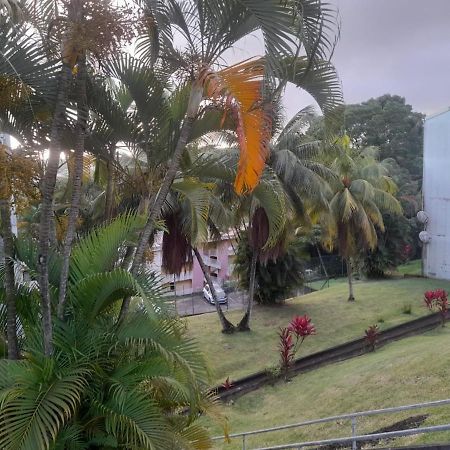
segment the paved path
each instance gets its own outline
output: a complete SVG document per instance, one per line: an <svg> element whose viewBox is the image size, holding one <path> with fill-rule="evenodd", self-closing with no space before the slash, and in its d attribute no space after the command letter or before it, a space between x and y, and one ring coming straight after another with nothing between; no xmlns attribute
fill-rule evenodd
<svg viewBox="0 0 450 450"><path fill-rule="evenodd" d="M187 316L215 312L215 306L208 303L203 297L201 293L190 296L176 297L174 305L179 316ZM246 303L246 297L245 292L239 291L228 293L228 305L221 305L224 311L242 309Z"/></svg>

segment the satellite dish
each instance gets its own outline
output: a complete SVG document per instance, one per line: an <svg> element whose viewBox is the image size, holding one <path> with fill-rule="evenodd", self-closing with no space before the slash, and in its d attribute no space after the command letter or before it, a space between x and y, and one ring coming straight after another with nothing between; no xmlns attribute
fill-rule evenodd
<svg viewBox="0 0 450 450"><path fill-rule="evenodd" d="M429 217L428 216L425 212L421 210L421 211L418 212L416 217L419 222L424 224L428 222Z"/></svg>
<svg viewBox="0 0 450 450"><path fill-rule="evenodd" d="M426 231L421 231L419 234L419 240L425 244L429 243L431 239L431 238L430 234Z"/></svg>

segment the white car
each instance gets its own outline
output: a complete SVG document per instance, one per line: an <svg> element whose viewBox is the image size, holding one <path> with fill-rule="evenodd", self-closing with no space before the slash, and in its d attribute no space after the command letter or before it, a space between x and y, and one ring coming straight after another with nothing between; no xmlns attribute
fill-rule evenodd
<svg viewBox="0 0 450 450"><path fill-rule="evenodd" d="M226 304L228 300L226 295L224 291L218 284L214 283L214 287L216 294L217 295L219 304ZM208 284L206 284L203 289L203 296L205 300L211 304L215 303Z"/></svg>

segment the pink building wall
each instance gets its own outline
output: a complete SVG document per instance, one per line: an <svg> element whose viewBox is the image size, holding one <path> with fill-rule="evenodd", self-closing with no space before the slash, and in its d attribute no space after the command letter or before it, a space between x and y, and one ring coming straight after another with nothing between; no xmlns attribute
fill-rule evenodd
<svg viewBox="0 0 450 450"><path fill-rule="evenodd" d="M229 248L231 244L230 239L225 239L216 243L216 249L211 251L207 248L199 250L204 258L204 261L207 266L211 256L216 256L220 268L210 266L212 272L217 273L217 277L213 276L213 279L216 279L219 284L222 285L224 281L228 280L230 271L229 262ZM192 272L192 286L193 292L198 292L203 289L204 281L204 275L196 258L194 257Z"/></svg>

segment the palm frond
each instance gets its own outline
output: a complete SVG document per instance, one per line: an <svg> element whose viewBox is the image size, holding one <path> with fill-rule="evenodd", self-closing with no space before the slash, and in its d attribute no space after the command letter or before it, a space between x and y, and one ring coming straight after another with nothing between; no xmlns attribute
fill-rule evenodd
<svg viewBox="0 0 450 450"><path fill-rule="evenodd" d="M117 261L120 247L134 239L138 230L142 225L142 218L130 213L118 217L114 222L99 228L92 231L75 245L72 251L72 256L70 268L70 280L73 284L91 274L102 273L112 269Z"/></svg>
<svg viewBox="0 0 450 450"><path fill-rule="evenodd" d="M0 421L3 425L0 431L0 447L7 449L13 449L30 450L38 448L47 450L55 439L58 433L71 417L80 402L82 394L87 385L87 370L80 368L63 373L57 378L37 382L33 368L29 367L29 371L21 371L19 377L15 379L15 385L9 388L0 408Z"/></svg>

